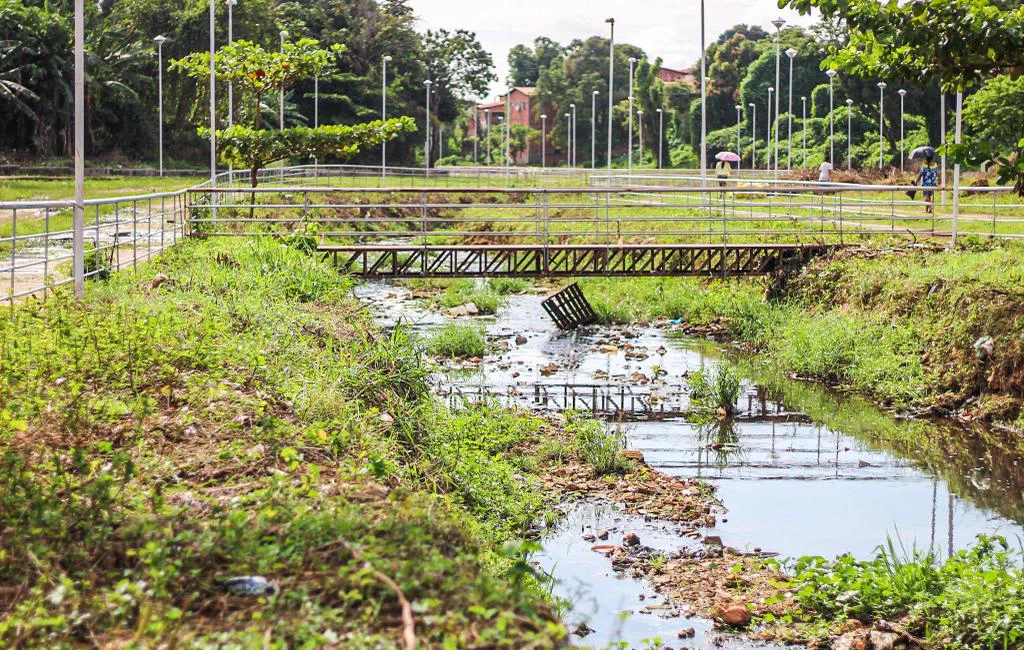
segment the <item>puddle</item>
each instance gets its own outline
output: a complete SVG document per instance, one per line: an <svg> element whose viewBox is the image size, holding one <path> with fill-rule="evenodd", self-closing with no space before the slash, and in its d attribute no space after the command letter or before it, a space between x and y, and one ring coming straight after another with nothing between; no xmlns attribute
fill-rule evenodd
<svg viewBox="0 0 1024 650"><path fill-rule="evenodd" d="M456 402L488 394L538 411L593 410L598 417L623 424L630 447L643 452L649 464L672 476L704 478L717 486L718 496L728 510L714 531L726 544L743 550L758 547L787 556L852 554L867 558L890 536L909 548L933 548L943 557L970 544L980 534L1000 534L1012 539L1024 536L1024 483L1017 453L993 448L982 439L944 423L900 422L862 400L841 395L816 385L792 381L744 382L737 419L702 427L686 420L685 374L693 370L726 362L719 347L650 328L572 333L558 333L542 310L539 295L514 296L495 318L479 318L491 341L507 345L505 352L489 355L476 370L437 375L435 390ZM638 646L655 635L673 647L713 647L708 622L639 614L644 584L614 575L608 562L579 539L584 526L603 527L620 515L598 505L572 510L559 528L544 540L545 552L537 559L560 579L558 594L572 599L577 607L567 620L574 623L582 616L596 632L578 643L600 646L613 638ZM401 320L423 334L449 320L443 315L418 308L403 288L369 283L356 289L387 327ZM653 528L647 536L675 548L684 540ZM677 640L675 633L692 625L699 633L696 639ZM728 640L727 648L760 647L741 640ZM631 610L635 614L623 621L617 613ZM942 441L921 449L920 440ZM631 522L647 530L650 524Z"/></svg>

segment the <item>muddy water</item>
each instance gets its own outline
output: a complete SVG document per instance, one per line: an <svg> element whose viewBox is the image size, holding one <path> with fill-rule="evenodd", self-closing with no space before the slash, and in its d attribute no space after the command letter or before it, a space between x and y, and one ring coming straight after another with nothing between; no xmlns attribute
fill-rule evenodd
<svg viewBox="0 0 1024 650"><path fill-rule="evenodd" d="M867 558L887 537L898 538L905 547L932 548L942 556L966 546L979 534L1024 535L1020 459L1008 452L983 445L977 436L951 431L946 424L901 423L863 402L796 381L744 382L738 417L730 423L699 426L684 418L686 372L727 362L718 346L677 336L671 329L618 329L569 334L557 332L543 312L538 295L513 297L496 317L479 319L497 350L478 367L443 373L436 378L436 391L456 402L486 394L541 411L588 410L624 429L631 448L642 451L649 464L671 475L704 478L715 484L725 509L713 534L737 549L758 547L786 556L851 554ZM574 508L546 541L540 564L560 579L557 593L576 604L567 622L585 621L596 631L582 642L599 646L616 638L641 647L643 639L658 637L677 647L758 647L739 639L716 639L709 623L653 607L652 591L640 583L614 575L606 561L579 539L589 529L639 530L645 544L671 551L686 543L671 528L631 519L608 507L591 504ZM420 309L402 288L372 283L356 290L386 325L402 321L424 334L448 320L444 316ZM919 449L913 440L942 439L940 450ZM676 631L694 627L697 638L677 642ZM526 342L517 346L516 336L526 336Z"/></svg>

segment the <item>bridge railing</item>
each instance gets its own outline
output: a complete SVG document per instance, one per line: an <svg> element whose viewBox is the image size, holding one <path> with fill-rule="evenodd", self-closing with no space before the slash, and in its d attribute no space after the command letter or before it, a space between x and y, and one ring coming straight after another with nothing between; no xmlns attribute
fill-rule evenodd
<svg viewBox="0 0 1024 650"><path fill-rule="evenodd" d="M920 188L904 187L750 181L700 188L651 186L532 188L513 189L489 187L309 187L207 188L189 191L190 232L207 236L249 236L291 232L299 228L318 237L321 242L351 245L391 244L414 245L533 245L630 243L634 244L788 242L844 243L859 238L884 236L939 237L949 235L952 220L938 208L926 214L924 202L906 195ZM1015 201L1015 195L1002 188L970 188L962 202L960 230L998 237L1024 237L1024 207Z"/></svg>

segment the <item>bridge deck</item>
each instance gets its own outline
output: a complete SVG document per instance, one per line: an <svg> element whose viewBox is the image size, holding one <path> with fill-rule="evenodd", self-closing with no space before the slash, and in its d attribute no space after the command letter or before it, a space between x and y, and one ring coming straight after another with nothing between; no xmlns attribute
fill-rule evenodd
<svg viewBox="0 0 1024 650"><path fill-rule="evenodd" d="M522 277L626 276L745 276L762 275L800 264L835 247L822 244L582 244L578 245L434 245L424 246L402 245L321 245L318 250L339 269L357 276L379 278L511 276Z"/></svg>

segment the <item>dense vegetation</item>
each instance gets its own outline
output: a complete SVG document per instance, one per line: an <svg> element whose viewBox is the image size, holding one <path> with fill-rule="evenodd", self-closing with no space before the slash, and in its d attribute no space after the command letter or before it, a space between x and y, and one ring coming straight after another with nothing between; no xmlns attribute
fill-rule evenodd
<svg viewBox="0 0 1024 650"><path fill-rule="evenodd" d="M59 294L46 304L27 303L0 322L0 612L0 645L11 648L173 643L180 647L311 647L340 643L350 648L399 646L413 616L416 637L436 647L556 647L564 635L517 543L549 508L532 482L536 471L522 447L537 440L544 424L531 418L484 407L453 414L429 397L426 366L401 330L380 333L348 294L349 280L282 243L194 242L183 243L144 268L93 285L82 303ZM249 575L267 578L258 595L232 595L226 588L229 578Z"/></svg>

